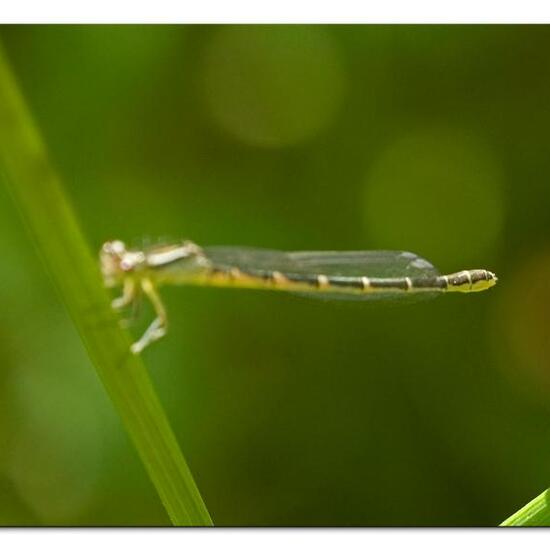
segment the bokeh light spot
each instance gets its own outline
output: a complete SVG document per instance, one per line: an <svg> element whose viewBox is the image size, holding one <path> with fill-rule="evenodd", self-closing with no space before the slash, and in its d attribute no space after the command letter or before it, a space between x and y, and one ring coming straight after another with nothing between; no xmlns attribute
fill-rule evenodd
<svg viewBox="0 0 550 550"><path fill-rule="evenodd" d="M318 27L290 26L229 26L217 31L207 49L203 76L204 92L209 110L216 123L233 136L251 145L267 147L282 147L302 142L314 137L332 121L342 100L345 77L338 52L328 32Z"/></svg>
<svg viewBox="0 0 550 550"><path fill-rule="evenodd" d="M440 129L408 135L393 143L373 164L366 180L365 211L368 236L373 247L384 248L409 249L426 256L437 264L467 268L475 266L466 262L482 261L485 254L495 246L502 228L504 211L501 170L498 162L484 143L462 132L454 132L449 129Z"/></svg>

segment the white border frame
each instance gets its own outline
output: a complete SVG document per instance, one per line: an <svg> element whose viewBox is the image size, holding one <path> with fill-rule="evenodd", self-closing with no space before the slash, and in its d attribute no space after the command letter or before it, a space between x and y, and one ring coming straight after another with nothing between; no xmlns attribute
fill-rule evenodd
<svg viewBox="0 0 550 550"><path fill-rule="evenodd" d="M0 22L9 23L533 23L550 22L550 3L544 0L527 0L513 2L509 0L456 0L452 1L432 0L211 0L192 1L188 0L97 0L93 1L55 0L5 0L0 11Z"/></svg>

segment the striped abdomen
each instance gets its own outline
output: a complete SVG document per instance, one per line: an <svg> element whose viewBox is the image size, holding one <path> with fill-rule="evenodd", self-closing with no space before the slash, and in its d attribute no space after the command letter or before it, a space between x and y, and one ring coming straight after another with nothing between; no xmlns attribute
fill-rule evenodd
<svg viewBox="0 0 550 550"><path fill-rule="evenodd" d="M197 282L208 285L221 286L232 286L244 288L264 288L289 291L338 293L349 294L422 292L443 292L447 291L466 292L474 292L484 290L496 284L496 278L493 273L485 270L468 270L448 275L421 277L389 277L385 278L361 276L340 276L320 274L307 274L285 273L280 271L262 270L244 270L236 268L221 269L213 268L201 276Z"/></svg>

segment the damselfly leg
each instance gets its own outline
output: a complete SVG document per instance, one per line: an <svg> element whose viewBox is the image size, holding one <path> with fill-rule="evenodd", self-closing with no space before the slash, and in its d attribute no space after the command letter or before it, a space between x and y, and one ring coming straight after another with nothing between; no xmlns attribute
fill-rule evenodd
<svg viewBox="0 0 550 550"><path fill-rule="evenodd" d="M141 288L150 301L156 314L156 317L147 329L141 338L131 346L131 352L138 354L149 345L165 336L167 329L167 317L165 308L159 295L151 281L148 279L141 279Z"/></svg>

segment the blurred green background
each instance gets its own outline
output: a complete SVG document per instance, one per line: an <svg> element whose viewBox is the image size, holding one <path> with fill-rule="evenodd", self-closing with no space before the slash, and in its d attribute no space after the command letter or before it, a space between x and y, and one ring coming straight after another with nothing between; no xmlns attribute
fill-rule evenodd
<svg viewBox="0 0 550 550"><path fill-rule="evenodd" d="M550 485L550 160L550 28L536 26L3 26L0 37L94 250L110 237L136 244L168 238L190 238L203 245L241 245L288 249L405 249L425 256L444 272L483 267L497 272L500 284L492 291L476 295L453 295L408 307L352 307L272 293L192 288L167 288L163 291L171 321L170 336L144 353L147 364L214 522L218 525L496 525ZM0 187L0 365L0 524L165 525L168 519L89 362L81 342L41 265L6 190ZM146 308L134 332L138 336L152 313Z"/></svg>

